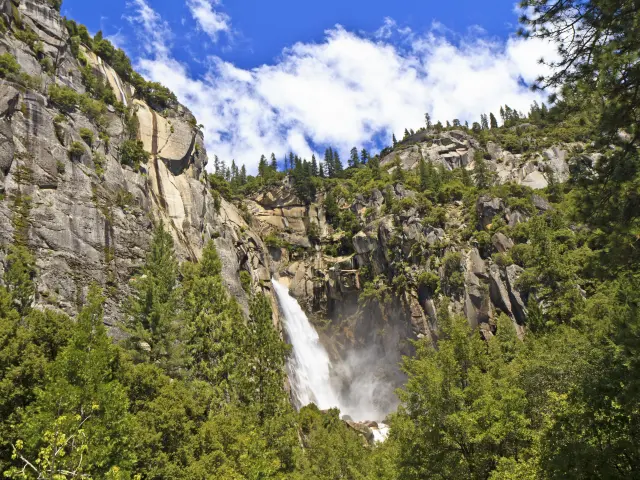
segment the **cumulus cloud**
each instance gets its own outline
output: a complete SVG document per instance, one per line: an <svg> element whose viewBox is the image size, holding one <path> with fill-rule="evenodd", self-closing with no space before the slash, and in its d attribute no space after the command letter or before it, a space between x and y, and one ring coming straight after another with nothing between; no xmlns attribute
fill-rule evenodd
<svg viewBox="0 0 640 480"><path fill-rule="evenodd" d="M231 29L230 17L224 13L215 10L214 7L219 5L219 0L188 0L187 5L194 19L202 30L210 37L213 42L217 42L219 34L223 32L229 33Z"/></svg>
<svg viewBox="0 0 640 480"><path fill-rule="evenodd" d="M150 6L145 0L134 0L127 3L128 7L132 9L135 14L125 17L129 22L140 27L139 29L141 42L146 54L151 55L157 55L162 57L166 57L170 55L170 41L174 37L168 23L162 19L160 15L154 10Z"/></svg>
<svg viewBox="0 0 640 480"><path fill-rule="evenodd" d="M149 78L166 83L191 110L204 126L209 155L216 154L228 161L232 159L254 171L261 154L275 152L279 159L290 150L306 157L327 144L336 147L346 154L352 146L377 149L374 138L391 138L392 132L401 137L405 128L416 129L423 125L425 111L435 120L478 121L481 113L497 112L501 104L526 112L534 100L543 100L539 93L531 92L526 86L545 71L537 62L538 57L554 55L554 48L537 40L512 38L504 42L487 38L478 32L454 42L439 27L421 36L405 28L400 30L391 19L386 19L382 28L370 36L348 31L340 26L327 30L324 40L319 43L298 43L283 51L277 62L248 70L239 68L217 57L208 57L206 74L195 78L187 67L175 59L166 45L156 45L152 32L148 54L138 61L138 66ZM139 23L152 29L163 24L161 19L145 10Z"/></svg>

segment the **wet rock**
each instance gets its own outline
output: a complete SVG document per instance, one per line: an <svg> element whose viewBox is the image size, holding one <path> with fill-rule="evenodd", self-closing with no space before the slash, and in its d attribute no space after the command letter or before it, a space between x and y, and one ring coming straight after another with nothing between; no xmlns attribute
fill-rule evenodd
<svg viewBox="0 0 640 480"><path fill-rule="evenodd" d="M374 443L374 435L370 427L363 423L355 422L347 420L345 422L348 426L361 435L370 443Z"/></svg>

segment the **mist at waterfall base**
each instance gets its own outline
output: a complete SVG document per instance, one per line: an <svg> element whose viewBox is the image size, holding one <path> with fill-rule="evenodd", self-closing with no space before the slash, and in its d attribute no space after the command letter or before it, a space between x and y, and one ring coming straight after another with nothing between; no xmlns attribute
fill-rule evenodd
<svg viewBox="0 0 640 480"><path fill-rule="evenodd" d="M380 366L386 361L377 347L373 347L346 352L341 360L333 364L315 329L298 303L289 293L288 288L274 279L272 283L284 318L284 324L287 340L292 344L292 351L287 366L293 397L298 408L314 402L321 410L338 407L342 415L346 415L355 421L381 421L397 407L398 403L393 382L389 382Z"/></svg>

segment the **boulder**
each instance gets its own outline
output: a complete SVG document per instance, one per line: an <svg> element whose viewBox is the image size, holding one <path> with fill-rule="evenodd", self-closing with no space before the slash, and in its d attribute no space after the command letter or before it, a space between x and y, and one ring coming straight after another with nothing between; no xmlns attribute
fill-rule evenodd
<svg viewBox="0 0 640 480"><path fill-rule="evenodd" d="M370 253L374 251L378 246L378 238L374 236L366 234L364 231L361 231L354 235L352 240L355 250L358 255L362 255Z"/></svg>
<svg viewBox="0 0 640 480"><path fill-rule="evenodd" d="M492 223L494 217L500 214L504 209L504 202L499 198L494 198L488 195L483 195L478 198L476 205L476 210L480 228L484 229Z"/></svg>
<svg viewBox="0 0 640 480"><path fill-rule="evenodd" d="M519 211L515 210L507 214L506 219L507 217L508 224L510 227L514 227L518 224L526 222L528 219L528 217Z"/></svg>
<svg viewBox="0 0 640 480"><path fill-rule="evenodd" d="M377 189L373 189L371 193L371 196L369 202L369 206L375 208L381 208L384 203L384 197L381 192Z"/></svg>
<svg viewBox="0 0 640 480"><path fill-rule="evenodd" d="M479 277L487 279L488 278L486 268L485 262L481 257L477 249L473 247L469 252L467 256L466 270L471 272L475 275Z"/></svg>
<svg viewBox="0 0 640 480"><path fill-rule="evenodd" d="M537 194L533 194L532 197L532 201L534 205L538 210L543 211L547 211L552 209L553 208L549 202L545 199Z"/></svg>
<svg viewBox="0 0 640 480"><path fill-rule="evenodd" d="M495 249L500 253L505 253L509 251L514 246L514 242L509 238L501 232L496 232L492 237L492 243Z"/></svg>
<svg viewBox="0 0 640 480"><path fill-rule="evenodd" d="M506 314L512 317L512 308L509 291L502 278L500 268L494 264L489 268L489 292L492 303Z"/></svg>
<svg viewBox="0 0 640 480"><path fill-rule="evenodd" d="M523 325L525 324L527 316L526 302L521 293L517 288L516 283L518 279L524 270L517 265L511 265L506 268L507 285L509 290L509 297L513 314L518 324Z"/></svg>
<svg viewBox="0 0 640 480"><path fill-rule="evenodd" d="M465 291L464 312L471 326L475 328L481 323L485 323L489 321L491 312L489 290L485 284L472 272L468 271L465 276Z"/></svg>

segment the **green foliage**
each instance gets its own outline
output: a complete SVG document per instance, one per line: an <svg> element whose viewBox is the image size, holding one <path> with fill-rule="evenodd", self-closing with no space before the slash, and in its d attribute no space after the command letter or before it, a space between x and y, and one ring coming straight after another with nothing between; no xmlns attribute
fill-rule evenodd
<svg viewBox="0 0 640 480"><path fill-rule="evenodd" d="M34 255L23 245L15 244L10 246L7 258L7 268L4 279L8 288L12 295L19 313L23 315L29 312L35 296L35 287L34 280L36 272Z"/></svg>
<svg viewBox="0 0 640 480"><path fill-rule="evenodd" d="M122 143L118 150L119 154L120 163L132 167L135 171L139 170L141 164L146 164L150 158L150 154L146 152L142 141L138 140L127 140Z"/></svg>
<svg viewBox="0 0 640 480"><path fill-rule="evenodd" d="M68 151L68 155L71 160L77 160L87 153L85 146L82 143L78 142L73 142L69 148Z"/></svg>
<svg viewBox="0 0 640 480"><path fill-rule="evenodd" d="M85 128L81 128L79 131L79 135L88 146L92 148L94 140L94 135L92 130Z"/></svg>
<svg viewBox="0 0 640 480"><path fill-rule="evenodd" d="M240 272L240 276L241 284L245 293L250 294L251 294L252 281L251 274L245 270L241 270Z"/></svg>
<svg viewBox="0 0 640 480"><path fill-rule="evenodd" d="M93 156L93 161L96 174L100 177L104 176L106 163L107 161L104 155L98 152L95 152Z"/></svg>
<svg viewBox="0 0 640 480"><path fill-rule="evenodd" d="M440 285L440 277L436 273L429 271L424 271L419 274L417 278L417 283L420 288L424 288L428 290L432 294L430 295L434 295L439 291Z"/></svg>
<svg viewBox="0 0 640 480"><path fill-rule="evenodd" d="M180 305L179 301L181 294L178 284L178 264L175 258L172 236L161 223L155 230L146 260L139 276L135 277L131 282L133 292L126 306L127 329L130 334L128 341L131 349L136 352L136 358L159 365L170 373L181 366L182 360L179 339L180 330L176 322Z"/></svg>
<svg viewBox="0 0 640 480"><path fill-rule="evenodd" d="M20 66L14 56L7 52L1 55L0 56L0 78L10 78L18 74L21 70Z"/></svg>
<svg viewBox="0 0 640 480"><path fill-rule="evenodd" d="M72 89L68 87L55 84L50 84L48 91L49 98L52 103L64 113L70 113L74 111L79 102L79 95Z"/></svg>
<svg viewBox="0 0 640 480"><path fill-rule="evenodd" d="M458 252L449 252L443 257L442 262L444 267L443 286L448 293L458 295L464 290L464 276L462 270L462 255Z"/></svg>

